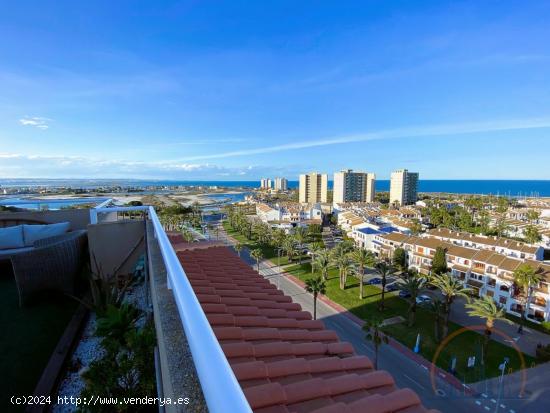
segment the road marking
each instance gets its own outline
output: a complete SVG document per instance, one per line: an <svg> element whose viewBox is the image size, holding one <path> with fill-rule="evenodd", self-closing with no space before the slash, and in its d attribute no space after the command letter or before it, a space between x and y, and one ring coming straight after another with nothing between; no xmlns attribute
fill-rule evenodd
<svg viewBox="0 0 550 413"><path fill-rule="evenodd" d="M476 399L475 403L480 406L481 405L481 401L477 400Z"/></svg>
<svg viewBox="0 0 550 413"><path fill-rule="evenodd" d="M510 409L509 411L510 413L514 413L516 412L512 409Z"/></svg>
<svg viewBox="0 0 550 413"><path fill-rule="evenodd" d="M481 396L485 398L489 397L488 396L487 394L483 393L481 393Z"/></svg>
<svg viewBox="0 0 550 413"><path fill-rule="evenodd" d="M484 406L484 409L488 411L490 410L490 407L488 406Z"/></svg>
<svg viewBox="0 0 550 413"><path fill-rule="evenodd" d="M496 404L496 400L495 399L491 399L491 402Z"/></svg>
<svg viewBox="0 0 550 413"><path fill-rule="evenodd" d="M423 389L426 389L426 387L421 384L416 380L412 378L406 374L403 373L404 378L405 377L414 383L418 386Z"/></svg>
<svg viewBox="0 0 550 413"><path fill-rule="evenodd" d="M361 346L365 348L366 350L367 351L373 354L374 354L374 350L370 348L365 344L361 343Z"/></svg>

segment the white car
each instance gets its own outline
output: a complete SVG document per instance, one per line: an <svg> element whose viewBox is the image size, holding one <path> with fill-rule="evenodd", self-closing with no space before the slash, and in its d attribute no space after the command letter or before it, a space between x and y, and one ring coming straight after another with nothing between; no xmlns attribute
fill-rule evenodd
<svg viewBox="0 0 550 413"><path fill-rule="evenodd" d="M419 304L429 304L432 300L432 298L426 295L421 295L417 297L416 298L416 303Z"/></svg>

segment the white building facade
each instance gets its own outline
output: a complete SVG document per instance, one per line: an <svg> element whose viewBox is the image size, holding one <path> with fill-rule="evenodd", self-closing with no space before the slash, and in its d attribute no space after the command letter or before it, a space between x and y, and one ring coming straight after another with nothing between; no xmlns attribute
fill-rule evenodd
<svg viewBox="0 0 550 413"><path fill-rule="evenodd" d="M418 184L419 174L415 172L410 172L406 169L403 169L392 172L390 183L390 204L397 204L400 206L412 204L416 203L417 201Z"/></svg>

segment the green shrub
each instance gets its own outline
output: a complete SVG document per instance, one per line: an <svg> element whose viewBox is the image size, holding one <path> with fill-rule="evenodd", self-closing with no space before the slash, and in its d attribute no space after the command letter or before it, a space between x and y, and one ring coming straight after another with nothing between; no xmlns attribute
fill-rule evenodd
<svg viewBox="0 0 550 413"><path fill-rule="evenodd" d="M89 400L95 395L101 395L101 397L156 397L156 388L154 362L155 333L152 321L148 322L141 330L131 329L125 334L124 345L122 346L114 340L104 341L105 354L102 358L91 363L90 368L82 374L87 386L80 396ZM79 412L136 412L155 411L157 406L145 405L130 405L125 403L117 405L80 406Z"/></svg>
<svg viewBox="0 0 550 413"><path fill-rule="evenodd" d="M119 307L110 304L103 315L97 319L96 336L114 340L122 345L126 344L126 338L128 333L135 329L135 323L141 317L142 312L129 303L124 303Z"/></svg>

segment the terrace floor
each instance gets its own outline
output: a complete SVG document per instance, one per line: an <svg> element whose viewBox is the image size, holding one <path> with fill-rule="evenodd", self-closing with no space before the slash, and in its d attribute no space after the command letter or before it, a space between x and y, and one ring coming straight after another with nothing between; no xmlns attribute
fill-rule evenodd
<svg viewBox="0 0 550 413"><path fill-rule="evenodd" d="M0 262L0 372L0 411L5 412L23 411L21 407L17 408L8 403L11 395L32 395L35 387L53 351L78 305L77 301L71 298L49 293L39 297L23 309L19 307L17 289L9 262Z"/></svg>

